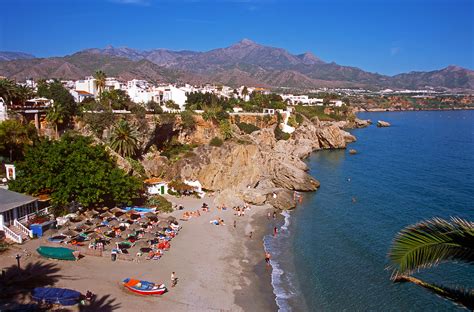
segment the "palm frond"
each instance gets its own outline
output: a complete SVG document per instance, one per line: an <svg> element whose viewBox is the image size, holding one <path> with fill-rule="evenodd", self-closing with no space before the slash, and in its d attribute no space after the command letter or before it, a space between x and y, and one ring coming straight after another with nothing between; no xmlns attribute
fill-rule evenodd
<svg viewBox="0 0 474 312"><path fill-rule="evenodd" d="M419 269L433 266L445 261L457 261L469 263L474 263L474 223L458 218L453 218L449 221L439 218L435 218L407 227L398 233L393 243L388 255L391 262L391 266L395 274L409 274Z"/></svg>

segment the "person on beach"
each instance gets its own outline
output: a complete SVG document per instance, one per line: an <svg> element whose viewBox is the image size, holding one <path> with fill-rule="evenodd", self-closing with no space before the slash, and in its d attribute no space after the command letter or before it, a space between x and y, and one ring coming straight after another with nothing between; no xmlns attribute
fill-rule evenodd
<svg viewBox="0 0 474 312"><path fill-rule="evenodd" d="M277 227L274 227L273 232L273 236L276 237L278 233L278 231Z"/></svg>
<svg viewBox="0 0 474 312"><path fill-rule="evenodd" d="M268 212L267 215L267 219L270 220L271 216L271 212Z"/></svg>
<svg viewBox="0 0 474 312"><path fill-rule="evenodd" d="M233 223L233 227L236 228L236 220L234 220Z"/></svg>
<svg viewBox="0 0 474 312"><path fill-rule="evenodd" d="M172 272L171 277L171 287L175 287L177 283L177 278L175 272Z"/></svg>
<svg viewBox="0 0 474 312"><path fill-rule="evenodd" d="M265 252L265 261L268 267L269 265L270 267L270 263L271 255L269 252Z"/></svg>
<svg viewBox="0 0 474 312"><path fill-rule="evenodd" d="M252 239L253 231L251 231L249 237L251 239Z"/></svg>
<svg viewBox="0 0 474 312"><path fill-rule="evenodd" d="M276 212L273 212L273 219L276 219L276 214L277 216Z"/></svg>

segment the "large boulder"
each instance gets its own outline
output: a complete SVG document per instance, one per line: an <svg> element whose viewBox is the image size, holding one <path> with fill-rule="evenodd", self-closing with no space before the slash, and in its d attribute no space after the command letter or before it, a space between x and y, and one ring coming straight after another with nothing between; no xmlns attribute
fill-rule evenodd
<svg viewBox="0 0 474 312"><path fill-rule="evenodd" d="M357 128L361 128L369 126L371 124L372 124L371 120L365 120L357 118L355 118L354 123Z"/></svg>
<svg viewBox="0 0 474 312"><path fill-rule="evenodd" d="M391 125L390 123L385 121L379 120L377 122L377 127L390 127Z"/></svg>
<svg viewBox="0 0 474 312"><path fill-rule="evenodd" d="M276 190L272 193L267 195L267 203L273 206L274 208L282 210L288 210L296 208L296 202L293 196L294 192L286 189L279 189L277 190Z"/></svg>
<svg viewBox="0 0 474 312"><path fill-rule="evenodd" d="M324 149L337 148L346 148L346 141L344 137L343 131L338 127L334 125L330 125L319 129L318 136L320 146Z"/></svg>
<svg viewBox="0 0 474 312"><path fill-rule="evenodd" d="M230 208L244 205L244 202L233 189L225 189L217 194L214 199L214 204L217 206L225 205L226 207L230 207Z"/></svg>
<svg viewBox="0 0 474 312"><path fill-rule="evenodd" d="M149 153L144 155L141 163L145 171L146 176L153 177L162 177L170 179L174 178L172 172L171 167L167 158L163 156L156 152L157 153Z"/></svg>
<svg viewBox="0 0 474 312"><path fill-rule="evenodd" d="M257 189L251 188L242 191L241 196L242 200L243 200L247 203L254 205L260 206L264 204L267 198L267 194L271 191L269 190L267 191L263 189Z"/></svg>

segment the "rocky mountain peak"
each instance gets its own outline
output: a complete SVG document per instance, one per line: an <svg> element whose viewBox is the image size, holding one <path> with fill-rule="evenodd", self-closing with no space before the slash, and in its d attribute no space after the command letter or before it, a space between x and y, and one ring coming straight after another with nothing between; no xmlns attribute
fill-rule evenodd
<svg viewBox="0 0 474 312"><path fill-rule="evenodd" d="M245 38L235 44L233 45L236 46L254 46L258 45L257 43L249 39Z"/></svg>

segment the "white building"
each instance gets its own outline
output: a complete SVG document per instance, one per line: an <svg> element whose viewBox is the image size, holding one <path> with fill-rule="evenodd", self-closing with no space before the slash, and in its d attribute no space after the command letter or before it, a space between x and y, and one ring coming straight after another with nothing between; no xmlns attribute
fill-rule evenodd
<svg viewBox="0 0 474 312"><path fill-rule="evenodd" d="M96 97L98 95L98 91L96 85L96 79L91 76L87 77L83 80L79 80L75 82L75 90L82 91L92 94Z"/></svg>
<svg viewBox="0 0 474 312"><path fill-rule="evenodd" d="M168 182L161 180L163 179L157 178L151 178L144 181L146 185L148 194L153 195L158 195L156 194L162 195L166 195L168 192Z"/></svg>
<svg viewBox="0 0 474 312"><path fill-rule="evenodd" d="M136 103L145 104L153 100L156 101L155 97L158 93L141 86L133 84L131 84L129 88L127 84L127 88L126 91L132 101Z"/></svg>
<svg viewBox="0 0 474 312"><path fill-rule="evenodd" d="M289 102L290 105L295 105L299 104L306 105L315 105L322 106L323 104L323 99L315 98L309 98L309 96L305 95L301 95L283 94L281 96L283 100Z"/></svg>
<svg viewBox="0 0 474 312"><path fill-rule="evenodd" d="M71 90L69 91L74 98L76 103L80 103L86 99L89 98L94 98L94 94L90 93L86 91L78 90Z"/></svg>
<svg viewBox="0 0 474 312"><path fill-rule="evenodd" d="M335 107L341 107L343 104L344 103L340 100L331 100L329 105Z"/></svg>
<svg viewBox="0 0 474 312"><path fill-rule="evenodd" d="M5 101L0 96L0 122L4 121L8 119L7 111L7 107Z"/></svg>
<svg viewBox="0 0 474 312"><path fill-rule="evenodd" d="M107 77L105 83L105 89L110 90L117 90L121 89L121 84L116 78L112 77Z"/></svg>
<svg viewBox="0 0 474 312"><path fill-rule="evenodd" d="M170 100L179 105L181 111L185 110L185 106L187 99L186 92L172 85L170 85L166 87L159 87L158 89L163 92L162 93L161 103L165 103ZM164 107L164 111L168 108Z"/></svg>

